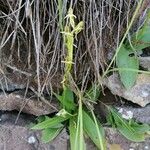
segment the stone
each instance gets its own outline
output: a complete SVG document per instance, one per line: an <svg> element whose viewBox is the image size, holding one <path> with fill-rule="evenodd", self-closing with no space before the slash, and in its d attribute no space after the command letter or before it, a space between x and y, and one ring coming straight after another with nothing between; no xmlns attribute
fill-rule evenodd
<svg viewBox="0 0 150 150"><path fill-rule="evenodd" d="M148 105L142 108L143 107L136 107L124 105L122 106L114 106L118 111L118 113L119 111L122 115L123 118L123 115L128 115L127 114L127 112L132 112L132 117L136 122L144 123L149 124L150 124L150 105ZM131 119L132 118L127 118L127 119Z"/></svg>
<svg viewBox="0 0 150 150"><path fill-rule="evenodd" d="M125 89L121 82L118 74L116 73L114 73L114 74L110 76L106 79L104 81L104 85L106 85L114 95L116 95L122 97L127 100L137 104L143 107L150 103L150 75L146 74L138 74L138 76L135 85L130 89Z"/></svg>
<svg viewBox="0 0 150 150"><path fill-rule="evenodd" d="M20 89L25 89L27 85L27 79L25 78L21 79L20 76L20 75L12 73L11 74L7 74L3 75L5 74L0 74L0 88L1 90L9 92L14 91Z"/></svg>
<svg viewBox="0 0 150 150"><path fill-rule="evenodd" d="M150 71L150 57L139 57L140 65L141 66L145 69L148 69L146 70Z"/></svg>
<svg viewBox="0 0 150 150"><path fill-rule="evenodd" d="M24 96L24 93L21 91L17 91L9 94L10 93L5 93L1 92L0 95L0 110L7 111L18 110L16 111L23 112L29 114L31 114L37 116L45 115L53 113L57 111L59 106L56 99L52 99L51 101L46 100L44 101L39 99L33 94Z"/></svg>
<svg viewBox="0 0 150 150"><path fill-rule="evenodd" d="M46 144L42 143L41 139L41 135L40 131L32 131L28 129L28 128L24 126L20 126L16 125L6 122L4 123L6 124L1 125L0 130L0 150L6 149L7 150L19 150L23 149L24 150L67 150L68 144L68 136L66 130L63 130L55 139L55 140ZM31 136L32 138L32 143L31 140ZM30 138L30 143L29 141ZM33 141L34 138L34 143Z"/></svg>
<svg viewBox="0 0 150 150"><path fill-rule="evenodd" d="M0 125L0 150L6 149L7 150L22 150L20 149L27 150L66 150L70 149L69 142L69 136L65 128L53 141L46 143L42 143L41 138L41 133L40 131L30 130L29 125L33 123L34 123L35 117L28 114L20 114L19 118L16 123L17 113L7 112L0 112L0 120L1 118ZM127 150L131 149L138 150L148 150L150 147L150 139L148 138L143 142L138 143L129 141L119 133L116 129L108 127L104 127L105 132L106 134L106 138L107 150L113 150L112 148L116 148L115 150ZM86 146L87 150L97 150L97 149L93 144L90 139L86 139Z"/></svg>
<svg viewBox="0 0 150 150"><path fill-rule="evenodd" d="M106 94L101 96L101 101L97 104L96 104L94 108L95 108L95 113L100 120L104 122L107 122L106 118L108 114L108 110L107 110L105 105L116 108L117 111L121 114L123 118L128 119L132 119L136 121L138 123L143 123L150 124L150 104L146 105L145 107L141 107L130 102L119 98L114 95L107 89L104 91L105 93Z"/></svg>
<svg viewBox="0 0 150 150"><path fill-rule="evenodd" d="M115 129L107 127L105 127L107 142L107 146L108 150L112 150L111 148L113 144L118 145L119 148L120 146L120 150L146 150L147 148L150 149L150 138L145 138L147 139L143 142L141 142L139 143L130 141L124 137ZM115 148L114 150L116 150Z"/></svg>

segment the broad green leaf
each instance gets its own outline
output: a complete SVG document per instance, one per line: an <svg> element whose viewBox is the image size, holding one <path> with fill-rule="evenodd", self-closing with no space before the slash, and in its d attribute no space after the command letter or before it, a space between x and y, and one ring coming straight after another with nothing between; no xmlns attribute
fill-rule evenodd
<svg viewBox="0 0 150 150"><path fill-rule="evenodd" d="M97 101L97 100L100 95L100 89L98 85L94 84L93 84L91 88L85 93L85 98L87 98L91 100L92 101Z"/></svg>
<svg viewBox="0 0 150 150"><path fill-rule="evenodd" d="M39 123L30 129L32 129L37 130L49 128L54 128L52 127L56 126L70 118L72 116L66 115L66 117L57 116L52 118L50 118L40 123Z"/></svg>
<svg viewBox="0 0 150 150"><path fill-rule="evenodd" d="M112 115L113 119L114 120L108 120L112 122L108 122L110 123L118 129L120 133L128 139L135 142L141 142L145 140L145 134L148 130L149 132L149 129L147 125L138 125L137 123L133 122L134 121L129 122L121 117L121 115L113 109L110 109L110 115Z"/></svg>
<svg viewBox="0 0 150 150"><path fill-rule="evenodd" d="M70 138L70 142L71 150L79 150L79 143L75 143L76 139L77 123L77 119L75 116L73 119L72 117L69 121L69 128ZM78 136L77 139L79 139L79 133L77 136Z"/></svg>
<svg viewBox="0 0 150 150"><path fill-rule="evenodd" d="M42 136L41 140L45 143L52 141L58 134L62 131L63 127L59 128L48 128L43 130L42 132Z"/></svg>
<svg viewBox="0 0 150 150"><path fill-rule="evenodd" d="M69 88L65 86L64 89L63 93L61 94L63 95L59 95L55 93L54 95L56 96L56 97L61 103L65 109L69 112L72 110L75 110L76 106L76 104L74 102L74 97L73 93Z"/></svg>
<svg viewBox="0 0 150 150"><path fill-rule="evenodd" d="M63 104L66 109L66 110L70 112L70 110L75 110L76 106L74 102L74 96L72 91L67 87L65 87L62 95L63 100Z"/></svg>
<svg viewBox="0 0 150 150"><path fill-rule="evenodd" d="M134 84L136 80L138 73L139 72L128 70L129 69L134 69L138 70L139 68L139 62L137 58L135 56L131 57L129 56L130 52L129 51L125 49L124 45L123 44L120 50L117 55L116 62L118 68L120 68L119 72L121 80L126 89L127 89L131 88ZM127 69L125 70L120 70L122 69Z"/></svg>
<svg viewBox="0 0 150 150"><path fill-rule="evenodd" d="M98 133L96 129L97 128L95 123L88 114L84 111L83 112L83 124L84 130L91 139L99 149L104 150L106 150L105 143L105 139L104 130L102 126L100 124L99 122L99 126L98 129L99 127L100 139Z"/></svg>

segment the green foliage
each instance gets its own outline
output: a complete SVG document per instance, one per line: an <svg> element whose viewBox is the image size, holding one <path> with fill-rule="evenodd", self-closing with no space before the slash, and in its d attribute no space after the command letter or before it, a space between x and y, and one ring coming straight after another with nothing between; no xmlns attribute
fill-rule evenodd
<svg viewBox="0 0 150 150"><path fill-rule="evenodd" d="M62 131L63 127L59 127L61 128L48 128L42 131L42 136L41 140L45 143L46 143L53 140L56 136L57 137L58 134Z"/></svg>
<svg viewBox="0 0 150 150"><path fill-rule="evenodd" d="M65 22L67 22L64 28L63 34L64 40L67 50L66 58L64 62L65 64L65 71L64 78L62 82L62 83L66 82L66 79L68 82L68 76L70 73L72 67L73 61L73 54L74 42L75 38L79 32L81 32L82 29L83 31L83 25L84 25L83 21L79 22L76 26L75 20L76 16L73 13L73 9L71 8L69 8L68 13L66 17L67 21Z"/></svg>
<svg viewBox="0 0 150 150"><path fill-rule="evenodd" d="M140 142L144 141L146 136L145 136L148 131L150 131L150 126L146 124L141 124L141 125L137 123L132 120L128 121L122 118L120 114L115 110L112 108L109 109L110 113L108 117L108 122L114 127L118 129L120 133L126 137L128 139L135 142Z"/></svg>
<svg viewBox="0 0 150 150"><path fill-rule="evenodd" d="M78 120L77 116L72 118L69 120L69 128L70 138L70 142L71 150L78 150L82 149L85 150L86 149L86 145L85 144L84 139L80 139L84 137L80 136L81 135L79 127L79 125L77 125L77 121L78 123L77 118Z"/></svg>
<svg viewBox="0 0 150 150"><path fill-rule="evenodd" d="M63 91L62 95L59 95L55 93L55 95L60 102L63 106L63 108L69 112L75 110L76 109L76 105L74 101L74 97L73 93L69 88L65 86Z"/></svg>
<svg viewBox="0 0 150 150"><path fill-rule="evenodd" d="M139 67L139 62L137 58L135 56L131 57L129 56L130 52L128 50L127 51L123 45L118 53L116 60L116 65L117 63L118 68L126 68L127 70L119 70L120 77L122 82L126 89L127 89L131 88L134 84L136 80L136 78L138 74L138 72L136 72L128 70L128 69L137 69L138 71Z"/></svg>
<svg viewBox="0 0 150 150"><path fill-rule="evenodd" d="M44 121L39 123L30 129L38 130L50 128L54 128L56 125L58 128L58 125L61 126L60 124L71 117L71 116L67 114L64 118L64 116L56 116L52 118L49 118Z"/></svg>
<svg viewBox="0 0 150 150"><path fill-rule="evenodd" d="M70 119L69 122L69 128L70 138L70 142L71 150L75 150L75 147L77 148L76 149L79 149L79 144L77 143L75 143L76 136L77 126L77 119L78 118L74 117ZM78 140L79 138L79 133L77 136ZM75 146L76 144L77 146Z"/></svg>
<svg viewBox="0 0 150 150"><path fill-rule="evenodd" d="M83 112L83 124L84 130L91 139L99 149L104 150L106 150L105 141L105 140L104 137L105 139L104 130L102 126L101 126L99 122L98 123L97 125L90 116L84 111ZM98 131L97 129L98 127Z"/></svg>
<svg viewBox="0 0 150 150"><path fill-rule="evenodd" d="M129 42L128 40L126 43L126 47L127 45L128 49L132 49L136 51L141 50L150 46L150 8L148 11L147 9L147 14L146 19L143 26L135 33L131 36L131 41Z"/></svg>
<svg viewBox="0 0 150 150"><path fill-rule="evenodd" d="M137 76L138 72L133 70L138 70L139 68L139 64L138 59L136 55L137 51L141 50L150 46L150 24L149 26L150 20L150 9L147 14L147 18L144 24L137 32L132 35L130 41L128 41L124 44L122 44L118 53L117 52L116 62L118 69L119 67L119 72L121 80L126 89L127 89L131 88L134 84L137 78ZM134 54L134 56L132 57L130 57L130 54Z"/></svg>
<svg viewBox="0 0 150 150"><path fill-rule="evenodd" d="M102 126L96 117L93 111L93 103L96 103L100 95L100 88L98 84L94 84L84 93L79 92L75 94L70 87L70 83L69 79L73 63L73 58L74 42L77 37L77 35L83 28L84 23L82 21L76 24L75 19L76 17L73 13L73 9L69 8L66 18L67 19L65 27L64 26L63 19L62 1L58 1L59 7L59 19L60 29L63 34L63 38L66 48L66 55L64 63L65 63L64 75L62 83L63 85L63 91L61 95L54 93L54 94L61 104L62 108L55 116L51 118L47 117L39 119L39 123L32 127L33 130L42 130L42 141L48 142L54 139L62 130L67 124L69 128L70 138L70 142L71 150L85 150L86 148L84 136L87 135L91 139L98 149L106 150L106 146L104 130ZM148 21L146 21L145 25L135 34L131 37L131 42L127 41L124 45L123 41L119 49L116 54L116 63L118 68L122 83L127 89L132 87L136 80L137 72L130 70L138 70L139 66L139 63L137 59L136 54L135 50L140 50L149 46L149 34L149 26L147 25ZM138 142L145 140L145 133L150 130L149 126L145 124L140 125L132 120L128 121L122 118L120 114L115 111L114 109L107 107L111 113L108 116L108 121L112 126L117 128L125 137L133 141ZM135 54L133 57L130 56L131 52ZM111 62L106 72L107 72L112 63ZM146 32L148 29L148 33ZM90 110L89 112L86 110Z"/></svg>
<svg viewBox="0 0 150 150"><path fill-rule="evenodd" d="M99 96L100 96L100 88L97 84L93 84L85 93L84 99L85 98L91 101L96 102L97 101Z"/></svg>

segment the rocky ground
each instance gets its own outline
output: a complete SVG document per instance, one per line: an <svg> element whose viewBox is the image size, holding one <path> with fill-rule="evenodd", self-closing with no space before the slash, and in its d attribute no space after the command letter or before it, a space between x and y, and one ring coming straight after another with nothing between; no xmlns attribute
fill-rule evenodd
<svg viewBox="0 0 150 150"><path fill-rule="evenodd" d="M41 139L41 133L38 131L34 131L30 130L30 125L35 121L36 117L42 114L49 114L55 112L58 107L58 105L54 99L51 103L55 108L51 108L44 103L44 101L39 101L35 100L35 94L31 92L27 93L26 99L23 95L23 91L19 90L14 92L6 93L1 92L0 99L0 109L2 110L0 113L0 150L20 150L24 149L29 150L69 150L69 136L65 128L62 133L53 141L49 143L45 144L41 142L40 137ZM108 150L150 150L150 140L148 137L145 142L139 143L135 143L127 140L114 129L105 127L107 143ZM133 114L133 117L136 121L150 124L150 105L145 106L143 108L137 105L132 105L128 103L124 102L119 104L120 105L115 106L118 111L124 115L128 114L129 112ZM103 101L107 100L106 104L110 102L110 104L114 103L113 105L118 101L116 97L111 94L108 89L106 96L103 96ZM96 150L96 149L89 139L87 139L87 149L90 150ZM97 114L101 111L101 106L97 104L96 110ZM19 113L19 111L23 111L25 113Z"/></svg>
<svg viewBox="0 0 150 150"><path fill-rule="evenodd" d="M0 150L69 150L69 137L65 129L54 141L53 141L47 144L42 143L40 139L41 133L37 131L31 131L29 128L29 124L31 124L35 118L35 117L31 115L23 114L20 115L18 121L17 119L17 123L15 123L18 116L16 115L19 113L13 112L1 112L0 121ZM107 140L108 150L149 150L150 148L150 139L147 139L145 142L139 143L130 142L122 136L115 130L111 128L106 128L105 126L106 136ZM87 142L87 149L90 150L96 150L96 149L93 145L88 139Z"/></svg>

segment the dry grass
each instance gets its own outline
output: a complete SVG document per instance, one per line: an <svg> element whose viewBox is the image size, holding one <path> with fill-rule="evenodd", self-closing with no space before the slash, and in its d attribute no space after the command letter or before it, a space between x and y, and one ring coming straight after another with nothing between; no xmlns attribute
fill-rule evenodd
<svg viewBox="0 0 150 150"><path fill-rule="evenodd" d="M22 77L23 83L25 78L30 82L29 86L36 87L39 92L47 91L49 93L53 89L57 89L61 87L60 83L62 79L64 68L64 64L62 62L65 58L65 47L63 43L60 26L60 23L65 26L65 22L64 18L67 11L71 4L74 11L74 13L77 17L79 21L83 20L85 24L83 32L79 34L78 39L75 44L74 63L72 74L76 84L81 85L83 89L89 84L98 80L100 74L105 70L107 63L112 57L128 25L129 21L138 2L130 0L118 0L120 1L112 0L70 0L72 1L63 0L62 17L62 21L59 20L58 1L54 0L49 1L47 0L42 1L38 0L0 0L0 39L0 55L1 69L7 77L7 73L13 73Z"/></svg>

